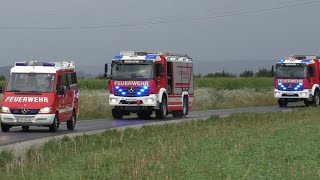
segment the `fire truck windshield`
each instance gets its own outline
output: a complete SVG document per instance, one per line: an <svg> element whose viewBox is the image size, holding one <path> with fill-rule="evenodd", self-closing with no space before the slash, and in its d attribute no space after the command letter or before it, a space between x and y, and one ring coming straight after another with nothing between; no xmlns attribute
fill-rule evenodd
<svg viewBox="0 0 320 180"><path fill-rule="evenodd" d="M114 79L152 79L154 75L153 65L151 64L120 64L114 63L113 65L112 63L111 74L111 78Z"/></svg>
<svg viewBox="0 0 320 180"><path fill-rule="evenodd" d="M45 74L25 73L14 73L12 74L11 74L9 79L8 84L7 92L53 92L55 74Z"/></svg>
<svg viewBox="0 0 320 180"><path fill-rule="evenodd" d="M281 65L276 67L276 77L279 78L305 78L307 75L307 70L306 66L291 66Z"/></svg>

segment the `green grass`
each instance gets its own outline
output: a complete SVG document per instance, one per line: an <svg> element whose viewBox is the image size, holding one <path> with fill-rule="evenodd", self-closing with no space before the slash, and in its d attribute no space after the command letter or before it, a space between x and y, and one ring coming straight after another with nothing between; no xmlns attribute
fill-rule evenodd
<svg viewBox="0 0 320 180"><path fill-rule="evenodd" d="M271 78L249 77L251 78L195 78L195 87L205 87L222 90L221 89L227 90L240 89L245 88L262 90L260 89L271 89L274 87L274 83L273 78L272 78Z"/></svg>
<svg viewBox="0 0 320 180"><path fill-rule="evenodd" d="M41 148L30 150L26 157L7 163L1 170L1 178L6 179L142 179L319 179L320 173L320 123L319 119L320 111L314 108L308 108L287 112L251 113L236 114L226 118L212 117L206 121L194 121L181 124L148 127L144 127L138 130L128 129L122 132L108 131L100 135L84 136L73 139L65 138L60 141L51 141Z"/></svg>

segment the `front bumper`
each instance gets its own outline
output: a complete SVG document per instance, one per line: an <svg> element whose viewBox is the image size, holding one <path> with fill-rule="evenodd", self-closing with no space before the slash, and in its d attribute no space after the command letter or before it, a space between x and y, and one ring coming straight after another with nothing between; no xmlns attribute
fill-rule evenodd
<svg viewBox="0 0 320 180"><path fill-rule="evenodd" d="M274 92L274 97L278 99L282 98L299 99L308 99L312 97L312 93L311 90L307 89L300 91L281 91L277 89L275 89Z"/></svg>
<svg viewBox="0 0 320 180"><path fill-rule="evenodd" d="M153 94L149 95L150 96L136 97L129 97L115 96L112 94L110 94L109 97L109 103L110 107L123 106L139 106L150 107L154 107L158 106L158 99L157 95Z"/></svg>
<svg viewBox="0 0 320 180"><path fill-rule="evenodd" d="M29 115L25 115L7 114L2 114L4 113L0 114L1 118L1 122L4 124L16 126L43 126L50 125L53 123L55 116L55 114L45 114Z"/></svg>

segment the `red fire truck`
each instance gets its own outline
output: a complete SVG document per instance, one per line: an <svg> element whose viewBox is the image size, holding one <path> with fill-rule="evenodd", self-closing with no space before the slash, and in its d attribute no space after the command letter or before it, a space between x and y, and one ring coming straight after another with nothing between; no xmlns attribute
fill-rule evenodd
<svg viewBox="0 0 320 180"><path fill-rule="evenodd" d="M49 127L50 131L54 132L58 130L60 122L66 122L68 131L74 129L79 112L78 98L79 94L75 66L73 62L45 62L29 61L27 62L16 62L14 67L10 71L10 76L7 83L3 98L1 110L1 128L3 132L7 132L12 126L21 126L25 130L29 129L29 126L42 126Z"/></svg>
<svg viewBox="0 0 320 180"><path fill-rule="evenodd" d="M289 101L290 102L304 101L306 106L310 106L308 105L319 106L320 84L320 69L319 56L309 55L294 55L283 59L279 59L275 67L276 72L274 96L278 99L278 103L280 107L286 107Z"/></svg>
<svg viewBox="0 0 320 180"><path fill-rule="evenodd" d="M114 119L121 119L125 115L129 115L132 113L137 113L138 118L147 119L155 112L156 118L163 119L169 114L173 114L173 117L181 118L186 116L192 107L194 100L193 64L192 58L184 54L165 53L165 52L158 53L140 52L128 51L126 52L121 52L120 55L115 56L111 64L111 72L109 88L110 92L109 100L109 104L112 109L112 114ZM108 69L107 63L105 66L105 77Z"/></svg>

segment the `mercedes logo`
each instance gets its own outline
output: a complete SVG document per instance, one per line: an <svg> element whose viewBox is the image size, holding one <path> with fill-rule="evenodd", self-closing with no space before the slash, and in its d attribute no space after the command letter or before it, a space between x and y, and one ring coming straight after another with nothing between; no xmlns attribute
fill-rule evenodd
<svg viewBox="0 0 320 180"><path fill-rule="evenodd" d="M131 86L128 90L128 92L133 93L134 92L134 88L132 87Z"/></svg>
<svg viewBox="0 0 320 180"><path fill-rule="evenodd" d="M288 84L288 88L292 88L292 87L291 83L289 86Z"/></svg>
<svg viewBox="0 0 320 180"><path fill-rule="evenodd" d="M28 110L28 109L25 108L21 110L22 114L27 114Z"/></svg>

